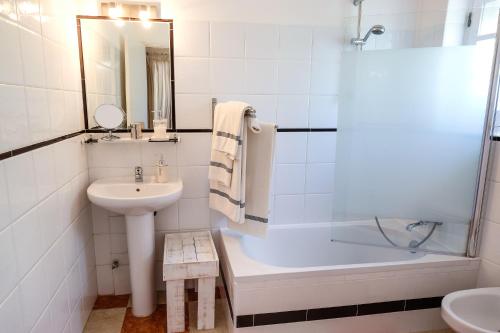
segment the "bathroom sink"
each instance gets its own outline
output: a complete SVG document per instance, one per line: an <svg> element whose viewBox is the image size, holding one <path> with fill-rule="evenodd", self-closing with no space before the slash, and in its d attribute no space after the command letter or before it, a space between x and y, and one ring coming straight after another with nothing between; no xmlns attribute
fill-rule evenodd
<svg viewBox="0 0 500 333"><path fill-rule="evenodd" d="M480 288L476 289L464 290L451 293L443 298L441 310L442 316L445 321L451 328L460 333L487 333L500 332L500 288Z"/></svg>
<svg viewBox="0 0 500 333"><path fill-rule="evenodd" d="M152 177L145 177L143 182L136 183L134 178L112 178L97 180L90 185L87 191L90 201L96 205L113 212L125 215L142 215L165 208L178 200L182 193L183 185L181 181L170 182L166 183L156 183Z"/></svg>
<svg viewBox="0 0 500 333"><path fill-rule="evenodd" d="M156 307L155 279L154 275L155 243L154 212L163 209L177 201L182 194L183 186L182 181L177 181L165 183L156 183L152 177L144 177L142 182L135 182L135 178L111 178L98 180L92 183L87 190L89 200L94 204L112 212L125 215L132 299L132 314L137 317L143 317L151 315ZM136 166L136 172L141 171L138 175L142 176L142 168Z"/></svg>

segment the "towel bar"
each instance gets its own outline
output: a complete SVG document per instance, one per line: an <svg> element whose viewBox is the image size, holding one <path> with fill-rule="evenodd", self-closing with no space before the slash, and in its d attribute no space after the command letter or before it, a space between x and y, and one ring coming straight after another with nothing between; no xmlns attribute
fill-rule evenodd
<svg viewBox="0 0 500 333"><path fill-rule="evenodd" d="M212 110L212 125L214 121L215 106L216 108L217 102L218 104L217 98L212 98L211 102ZM256 110L252 107L251 107L245 112L245 116L250 116L254 118L256 117ZM276 130L278 127L276 124L275 126Z"/></svg>

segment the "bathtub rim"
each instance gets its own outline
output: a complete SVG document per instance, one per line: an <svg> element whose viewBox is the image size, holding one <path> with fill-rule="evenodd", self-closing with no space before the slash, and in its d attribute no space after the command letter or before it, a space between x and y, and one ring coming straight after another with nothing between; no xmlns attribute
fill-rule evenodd
<svg viewBox="0 0 500 333"><path fill-rule="evenodd" d="M439 269L448 268L451 270L454 268L477 270L481 258L471 258L463 256L443 254L426 253L424 256L416 259L371 263L340 265L297 267L284 267L271 265L260 262L248 256L244 251L239 239L242 235L227 228L220 228L220 246L222 253L222 257L234 280L238 282L258 282L273 279L288 279L312 277L337 276L342 276L354 274L379 273L387 273L404 270L441 268ZM270 226L268 228L277 229L300 228L323 227L331 225L330 223L315 223L314 226L307 224L301 224Z"/></svg>

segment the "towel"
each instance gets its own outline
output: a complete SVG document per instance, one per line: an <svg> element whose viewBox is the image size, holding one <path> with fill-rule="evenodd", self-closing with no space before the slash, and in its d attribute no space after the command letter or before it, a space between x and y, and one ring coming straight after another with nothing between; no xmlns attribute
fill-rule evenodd
<svg viewBox="0 0 500 333"><path fill-rule="evenodd" d="M234 169L234 163L243 143L241 138L245 121L245 111L252 109L247 103L239 102L218 103L214 112L214 128L212 138L211 160L209 168L209 179L221 183L227 187L231 187L231 182Z"/></svg>
<svg viewBox="0 0 500 333"><path fill-rule="evenodd" d="M213 178L210 178L210 169L209 172L209 182L210 186L209 201L209 207L213 209L217 210L225 215L231 220L237 223L243 223L245 214L245 192L246 180L245 176L246 172L247 134L247 126L242 126L242 131L240 136L241 140L241 145L237 152L234 160L230 160L229 156L225 154L225 160L212 160L209 168L216 167L214 163L220 163L228 165L231 161L231 169L230 182L228 185ZM212 142L212 159L215 156L222 157L219 151L214 152L214 145ZM214 128L213 138L215 136L216 129Z"/></svg>
<svg viewBox="0 0 500 333"><path fill-rule="evenodd" d="M274 150L276 133L276 128L275 124L267 123L260 123L260 131L256 133L250 130L247 135L246 169L245 190L245 215L244 223L235 223L235 221L230 221L228 227L246 234L262 237L266 235L268 221L270 210L270 191L272 175Z"/></svg>

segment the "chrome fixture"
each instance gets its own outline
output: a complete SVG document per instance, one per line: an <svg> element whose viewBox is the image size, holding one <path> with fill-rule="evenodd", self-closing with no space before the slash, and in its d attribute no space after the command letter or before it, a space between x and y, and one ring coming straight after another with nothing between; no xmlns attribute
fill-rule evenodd
<svg viewBox="0 0 500 333"><path fill-rule="evenodd" d="M136 166L135 169L135 182L143 182L143 168L139 166Z"/></svg>
<svg viewBox="0 0 500 333"><path fill-rule="evenodd" d="M355 46L360 46L365 45L371 34L377 35L381 35L385 33L385 27L382 25L374 25L374 26L370 28L370 29L363 38L357 37L359 38L352 38L351 40L351 44Z"/></svg>
<svg viewBox="0 0 500 333"><path fill-rule="evenodd" d="M433 229L434 228L443 224L443 222L427 221L420 220L420 221L413 223L411 223L406 226L406 230L411 232L414 228L421 226L428 225L433 225Z"/></svg>
<svg viewBox="0 0 500 333"><path fill-rule="evenodd" d="M355 6L357 6L361 4L364 0L353 0L354 7Z"/></svg>

